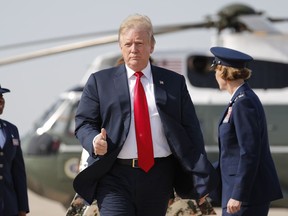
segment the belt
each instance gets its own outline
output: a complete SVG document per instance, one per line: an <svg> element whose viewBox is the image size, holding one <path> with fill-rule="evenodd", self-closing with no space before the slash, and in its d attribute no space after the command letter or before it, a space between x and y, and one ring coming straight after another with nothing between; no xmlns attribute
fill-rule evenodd
<svg viewBox="0 0 288 216"><path fill-rule="evenodd" d="M136 168L141 168L138 165L138 159L123 159L117 158L116 162L119 164L124 165L131 166L129 167ZM169 158L171 156L166 156L168 157L154 158L155 163L156 162L158 162L165 159Z"/></svg>
<svg viewBox="0 0 288 216"><path fill-rule="evenodd" d="M138 163L138 159L120 159L118 157L116 161L118 164L130 166L133 168L139 168Z"/></svg>

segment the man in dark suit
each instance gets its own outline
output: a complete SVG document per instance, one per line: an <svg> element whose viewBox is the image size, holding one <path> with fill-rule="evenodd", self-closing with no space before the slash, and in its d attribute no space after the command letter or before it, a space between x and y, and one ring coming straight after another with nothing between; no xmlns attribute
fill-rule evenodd
<svg viewBox="0 0 288 216"><path fill-rule="evenodd" d="M208 194L214 187L217 182L216 172L207 159L201 131L194 107L186 86L184 77L174 72L153 65L149 62L149 58L154 49L155 41L150 18L136 14L124 20L119 29L119 44L125 64L97 72L90 76L83 91L76 115L76 136L89 154L88 167L78 174L74 181L74 190L89 203L96 199L99 207L101 216L125 215L134 216L160 216L166 214L169 199L173 196L173 188L181 198L200 198ZM140 102L146 102L139 106L137 98L142 97ZM144 154L141 149L141 144L145 145ZM146 105L149 113L145 115ZM138 119L144 117L148 115L148 119ZM144 97L140 89L145 91Z"/></svg>
<svg viewBox="0 0 288 216"><path fill-rule="evenodd" d="M19 135L17 127L9 122L2 119L0 119L0 216L25 216L29 212L28 199L25 167L21 148ZM3 95L5 93L10 92L10 90L0 86L0 115L3 113L5 102Z"/></svg>
<svg viewBox="0 0 288 216"><path fill-rule="evenodd" d="M219 85L220 90L225 90L232 95L231 99L220 120L219 127L219 137L218 135L220 153L218 169L220 171L222 186L222 215L253 216L264 216L268 215L270 201L283 198L273 159L271 155L269 146L266 119L263 107L258 97L245 81L251 77L251 70L246 67L246 63L253 60L251 56L233 49L221 47L213 47L211 50L215 57L213 65L216 72L216 79Z"/></svg>

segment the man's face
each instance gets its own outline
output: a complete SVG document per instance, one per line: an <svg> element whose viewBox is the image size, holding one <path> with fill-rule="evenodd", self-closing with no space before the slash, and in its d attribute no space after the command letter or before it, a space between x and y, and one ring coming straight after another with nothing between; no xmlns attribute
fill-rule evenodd
<svg viewBox="0 0 288 216"><path fill-rule="evenodd" d="M150 55L153 51L154 49L154 45L151 41L150 39L151 39L146 31L134 29L130 29L121 35L120 40L120 46L123 58L128 67L135 71L140 71L146 67L149 60Z"/></svg>
<svg viewBox="0 0 288 216"><path fill-rule="evenodd" d="M5 100L2 94L0 94L0 116L3 112L5 104Z"/></svg>

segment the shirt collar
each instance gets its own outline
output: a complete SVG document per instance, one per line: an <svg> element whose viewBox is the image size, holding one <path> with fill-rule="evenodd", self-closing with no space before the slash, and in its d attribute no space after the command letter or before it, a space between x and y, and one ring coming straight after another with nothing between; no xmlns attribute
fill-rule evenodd
<svg viewBox="0 0 288 216"><path fill-rule="evenodd" d="M151 66L149 61L147 65L142 71L141 71L148 80L150 80L152 75L151 70ZM125 64L126 69L128 78L129 79L134 75L135 71L134 71Z"/></svg>
<svg viewBox="0 0 288 216"><path fill-rule="evenodd" d="M232 100L235 94L240 87L246 83L244 81L244 83L237 87L232 94L232 96L230 102L232 102Z"/></svg>

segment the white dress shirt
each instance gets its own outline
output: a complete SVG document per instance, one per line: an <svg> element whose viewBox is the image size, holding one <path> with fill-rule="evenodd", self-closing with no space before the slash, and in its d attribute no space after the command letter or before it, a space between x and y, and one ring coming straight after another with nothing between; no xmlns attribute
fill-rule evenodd
<svg viewBox="0 0 288 216"><path fill-rule="evenodd" d="M153 144L154 158L162 157L166 157L170 155L171 151L168 145L166 137L165 137L163 128L158 111L156 106L154 92L154 88L153 79L151 71L151 66L149 62L146 68L141 72L144 74L141 78L141 82L143 86L146 96L148 107L150 119L152 138ZM127 75L131 101L131 122L128 135L123 147L118 156L118 158L126 159L130 159L137 158L137 146L135 133L134 110L133 104L134 100L134 87L136 83L136 76L133 74L136 73L126 65Z"/></svg>

